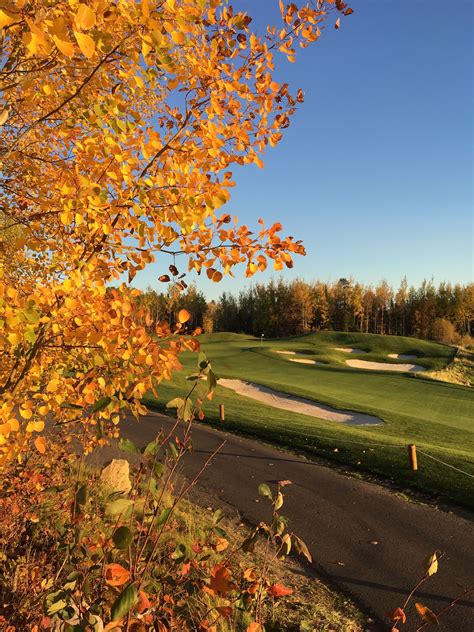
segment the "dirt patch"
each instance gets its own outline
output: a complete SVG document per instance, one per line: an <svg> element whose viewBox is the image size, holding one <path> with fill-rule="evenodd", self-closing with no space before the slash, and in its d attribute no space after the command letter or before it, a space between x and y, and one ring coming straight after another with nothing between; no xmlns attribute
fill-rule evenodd
<svg viewBox="0 0 474 632"><path fill-rule="evenodd" d="M381 419L371 415L345 410L341 410L300 397L271 389L261 385L237 379L219 379L219 385L230 389L239 394L277 408L310 416L329 421L351 425L380 425L384 423Z"/></svg>
<svg viewBox="0 0 474 632"><path fill-rule="evenodd" d="M296 352L292 351L280 350L275 350L275 354L276 353L284 355L296 355Z"/></svg>
<svg viewBox="0 0 474 632"><path fill-rule="evenodd" d="M388 354L389 359L390 358L404 360L415 360L419 357L417 355L409 354Z"/></svg>

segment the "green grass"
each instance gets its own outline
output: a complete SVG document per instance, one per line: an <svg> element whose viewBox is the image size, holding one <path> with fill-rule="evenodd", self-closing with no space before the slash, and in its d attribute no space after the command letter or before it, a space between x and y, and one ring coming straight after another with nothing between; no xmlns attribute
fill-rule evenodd
<svg viewBox="0 0 474 632"><path fill-rule="evenodd" d="M453 358L454 348L411 338L332 332L321 332L287 339L267 340L262 345L258 339L238 334L219 334L200 336L201 344L218 376L240 378L337 407L376 415L385 421L383 426L354 427L317 419L267 406L218 386L213 401L204 404L207 421L230 431L242 432L279 445L332 459L381 476L405 487L421 490L437 497L474 508L473 479L419 453L419 471L415 473L408 468L406 444L415 443L420 450L474 475L474 429L472 421L474 394L469 387L433 381L421 374L393 373L352 369L345 364L345 359L352 358L389 362L388 353L412 354L419 356L413 362L434 371L443 369ZM190 384L184 377L195 370L196 356L187 352L183 357L183 371L175 376L173 381L160 386L161 402L147 397L147 403L163 409L165 401L188 392ZM303 365L288 361L287 357L274 352L279 349L302 352L325 365ZM361 356L335 351L336 346L345 347L352 346L369 352ZM218 413L218 403L225 404L226 421L220 425Z"/></svg>

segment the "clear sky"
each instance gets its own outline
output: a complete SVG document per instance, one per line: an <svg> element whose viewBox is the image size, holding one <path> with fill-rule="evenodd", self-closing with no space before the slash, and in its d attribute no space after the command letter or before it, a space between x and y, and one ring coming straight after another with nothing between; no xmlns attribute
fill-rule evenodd
<svg viewBox="0 0 474 632"><path fill-rule="evenodd" d="M298 53L297 63L278 62L276 79L304 89L305 98L282 142L264 155L265 169L249 166L236 172L237 185L226 209L247 225L257 227L257 218L283 222L284 232L304 240L308 256L296 258L294 270L284 272L284 277L329 280L350 276L364 283L375 283L383 278L396 285L405 274L410 283L418 284L423 278L467 283L473 280L473 99L473 0L353 0L354 15L342 20L340 30L328 29L317 43ZM278 0L234 0L233 5L249 12L261 33L265 23L278 23ZM198 277L198 287L211 299L226 291L237 291L249 283L243 269L237 269L235 279L224 279L219 285ZM137 287L166 288L156 280L166 263L160 258L160 266L155 265L136 276ZM255 281L265 280L277 274L272 272L254 276Z"/></svg>

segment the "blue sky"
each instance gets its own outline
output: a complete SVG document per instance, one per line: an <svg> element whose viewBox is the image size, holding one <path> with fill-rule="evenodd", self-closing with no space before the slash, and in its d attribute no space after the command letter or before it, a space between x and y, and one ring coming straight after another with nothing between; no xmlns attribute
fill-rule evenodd
<svg viewBox="0 0 474 632"><path fill-rule="evenodd" d="M328 29L317 43L299 52L296 64L279 61L275 79L288 81L293 88L302 87L306 96L281 144L264 155L265 168L247 167L236 172L237 185L225 210L237 214L241 222L256 227L260 216L268 222L280 220L286 233L304 240L308 256L296 258L294 270L284 272L285 278L333 280L349 276L366 283L374 283L383 278L396 285L405 274L411 283L417 284L424 278L466 283L472 281L473 229L472 165L473 131L473 4L472 0L353 0L354 14L343 20L339 31ZM260 33L265 23L278 21L278 0L234 0L234 6L248 11ZM236 279L225 278L219 285L200 278L197 285L212 299L224 291L237 291L248 284L243 268L236 271ZM165 289L155 280L166 262L162 261L136 276L136 286ZM256 282L277 275L271 272L253 277Z"/></svg>

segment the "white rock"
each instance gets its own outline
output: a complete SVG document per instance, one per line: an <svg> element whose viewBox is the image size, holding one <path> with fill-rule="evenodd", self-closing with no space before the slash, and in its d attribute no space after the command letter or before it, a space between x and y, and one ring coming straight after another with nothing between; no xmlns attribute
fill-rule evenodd
<svg viewBox="0 0 474 632"><path fill-rule="evenodd" d="M100 478L105 485L114 491L129 492L132 486L130 479L130 467L128 461L124 459L113 459L111 463L102 470Z"/></svg>

